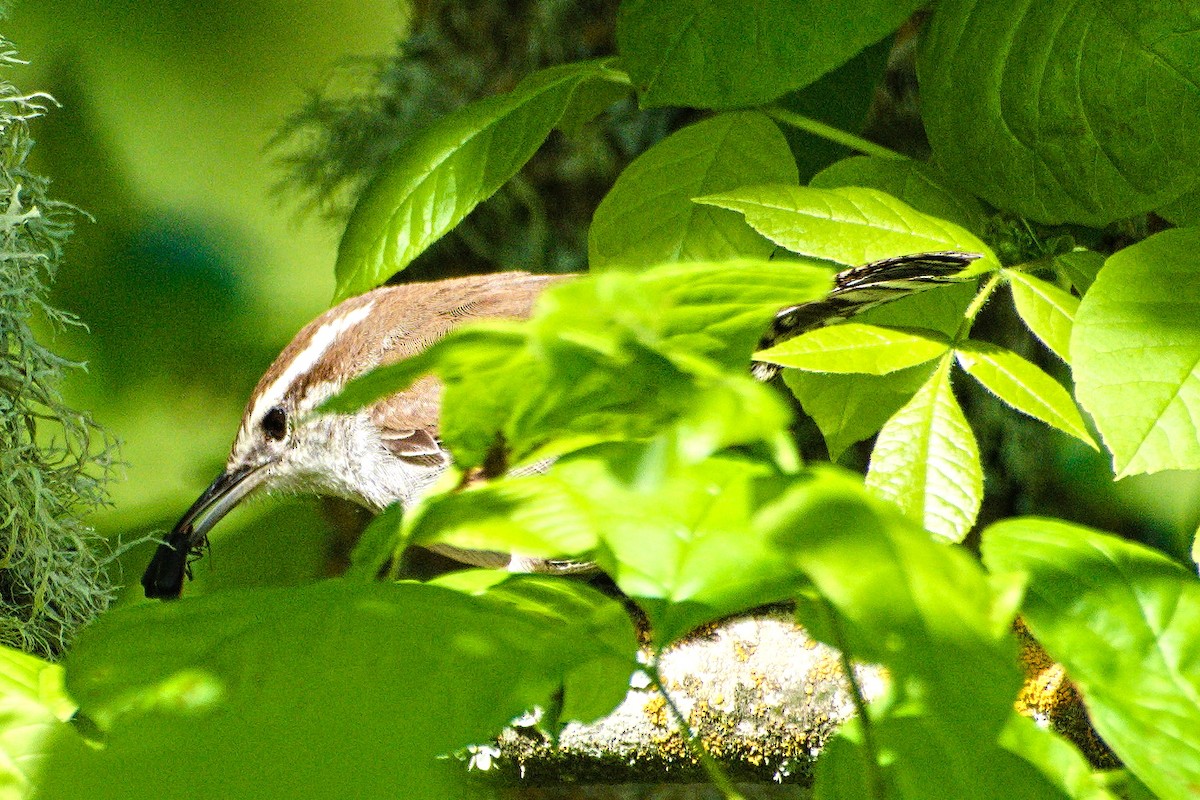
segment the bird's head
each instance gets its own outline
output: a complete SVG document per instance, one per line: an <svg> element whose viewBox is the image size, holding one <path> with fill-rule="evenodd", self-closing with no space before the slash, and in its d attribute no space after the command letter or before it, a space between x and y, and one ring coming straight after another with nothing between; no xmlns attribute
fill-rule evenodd
<svg viewBox="0 0 1200 800"><path fill-rule="evenodd" d="M169 598L180 595L189 558L199 554L212 527L247 496L260 491L280 491L342 497L377 511L396 501L408 504L445 469L448 459L437 438L441 386L433 377L423 378L407 389L351 414L318 414L318 407L356 377L381 364L415 355L460 323L474 317L526 317L538 293L551 279L516 272L377 289L339 304L306 325L284 349L258 382L248 401L225 467L182 517L159 548L142 581L148 597Z"/></svg>

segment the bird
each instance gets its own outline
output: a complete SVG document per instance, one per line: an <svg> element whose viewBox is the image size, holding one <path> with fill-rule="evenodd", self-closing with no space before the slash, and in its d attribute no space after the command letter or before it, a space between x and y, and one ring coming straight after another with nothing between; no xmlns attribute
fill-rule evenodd
<svg viewBox="0 0 1200 800"><path fill-rule="evenodd" d="M416 355L455 327L474 320L528 318L539 295L550 286L579 276L507 272L384 286L342 301L302 328L263 374L250 396L224 468L160 543L141 580L147 598L178 599L193 560L204 554L209 530L248 495L265 490L341 497L377 512L396 502L409 508L451 463L438 437L441 385L431 375L352 414L311 414L352 380L378 366ZM760 349L900 297L963 279L960 274L979 254L948 251L894 257L845 270L834 276L834 286L825 298L780 309L760 341ZM440 548L441 552L464 563L523 571L572 572L583 562L540 561L507 554ZM779 370L775 365L757 362L752 367L755 377L769 381Z"/></svg>

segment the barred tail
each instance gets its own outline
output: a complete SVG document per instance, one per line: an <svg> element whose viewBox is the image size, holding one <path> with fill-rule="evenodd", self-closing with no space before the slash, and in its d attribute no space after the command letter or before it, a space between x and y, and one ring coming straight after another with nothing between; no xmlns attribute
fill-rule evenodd
<svg viewBox="0 0 1200 800"><path fill-rule="evenodd" d="M825 299L785 308L778 312L770 329L760 341L759 349L764 349L824 325L851 317L875 306L932 288L963 281L959 274L981 254L943 251L894 257L847 269L836 275L834 288ZM778 372L780 367L756 361L753 366L754 376L762 380L771 380Z"/></svg>

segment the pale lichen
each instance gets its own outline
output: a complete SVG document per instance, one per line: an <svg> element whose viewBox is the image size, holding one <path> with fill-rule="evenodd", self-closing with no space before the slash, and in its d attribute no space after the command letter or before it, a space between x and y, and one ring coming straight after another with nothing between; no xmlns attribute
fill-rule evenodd
<svg viewBox="0 0 1200 800"><path fill-rule="evenodd" d="M76 210L47 196L48 180L31 172L26 162L33 143L28 124L54 103L48 95L22 93L4 78L20 62L11 44L0 36L0 643L51 659L61 654L77 629L107 607L114 593L104 568L111 555L108 544L82 521L86 515L106 500L104 485L109 473L112 448L110 440L88 415L68 406L60 389L65 371L81 367L47 348L36 334L79 323L73 317L48 305L47 294Z"/></svg>

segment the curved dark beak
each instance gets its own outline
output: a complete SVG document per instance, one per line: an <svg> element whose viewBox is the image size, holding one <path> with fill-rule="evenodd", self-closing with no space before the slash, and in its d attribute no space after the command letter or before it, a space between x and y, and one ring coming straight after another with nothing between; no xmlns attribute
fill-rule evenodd
<svg viewBox="0 0 1200 800"><path fill-rule="evenodd" d="M181 595L185 575L190 578L190 560L203 554L207 541L207 534L213 526L258 485L265 476L262 466L249 466L227 471L218 476L181 518L159 547L143 575L142 582L146 597L156 599L176 599Z"/></svg>

